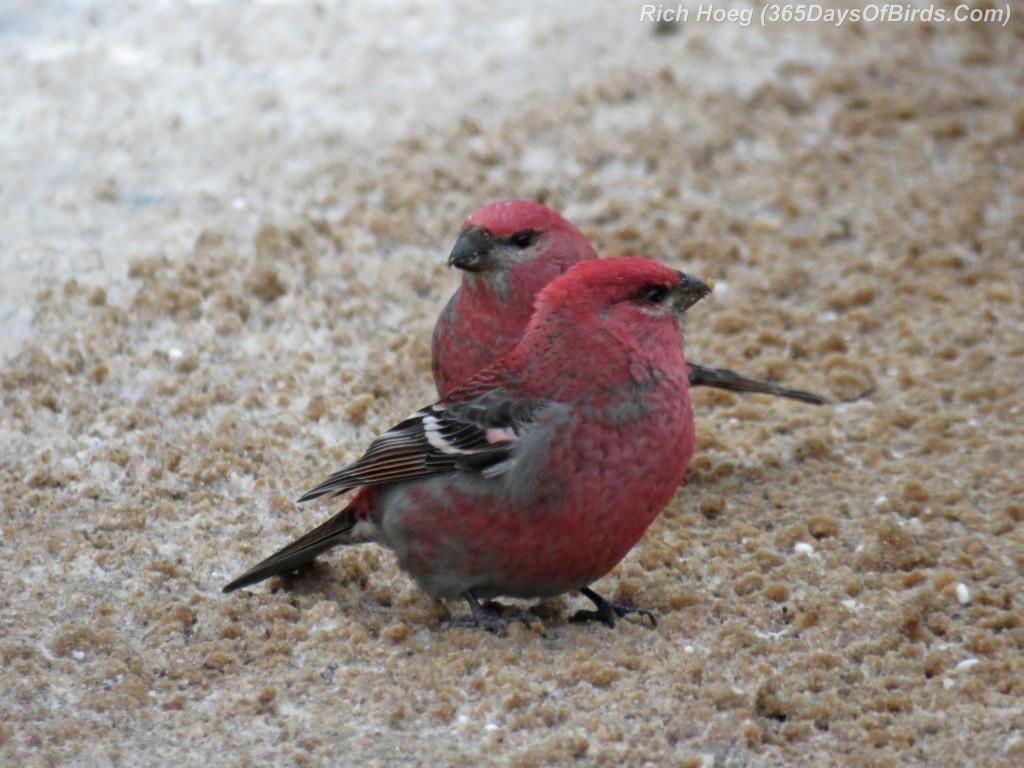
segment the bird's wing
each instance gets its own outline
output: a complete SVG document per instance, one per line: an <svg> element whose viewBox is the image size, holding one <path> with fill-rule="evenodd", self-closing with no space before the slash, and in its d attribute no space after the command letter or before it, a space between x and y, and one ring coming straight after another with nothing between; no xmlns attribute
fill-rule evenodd
<svg viewBox="0 0 1024 768"><path fill-rule="evenodd" d="M508 458L513 445L529 433L532 425L554 403L544 400L518 400L499 388L470 399L449 400L421 409L375 440L360 459L329 477L322 483L302 496L299 503L327 495L336 496L360 485L374 485L460 471L482 472Z"/></svg>

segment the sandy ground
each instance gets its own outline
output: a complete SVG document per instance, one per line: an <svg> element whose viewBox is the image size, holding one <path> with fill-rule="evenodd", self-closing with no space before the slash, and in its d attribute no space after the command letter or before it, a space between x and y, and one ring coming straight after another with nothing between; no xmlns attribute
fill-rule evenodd
<svg viewBox="0 0 1024 768"><path fill-rule="evenodd" d="M446 765L1024 765L1024 483L1020 468L1024 342L1024 12L1005 25L916 23L642 25L637 2L556 5L394 2L361 9L334 2L53 1L0 7L0 318L0 483L3 511L0 533L0 763L7 765ZM487 202L512 195L543 200L575 220L605 255L643 254L717 281L716 293L689 313L692 358L828 394L832 408L697 390L698 449L686 485L630 556L596 587L611 597L656 611L658 629L627 621L612 629L568 623L576 596L535 606L540 621L505 638L441 625L465 606L432 603L375 547L331 553L307 577L222 596L224 582L337 508L292 501L432 394L427 338L457 278L443 264L463 216Z"/></svg>

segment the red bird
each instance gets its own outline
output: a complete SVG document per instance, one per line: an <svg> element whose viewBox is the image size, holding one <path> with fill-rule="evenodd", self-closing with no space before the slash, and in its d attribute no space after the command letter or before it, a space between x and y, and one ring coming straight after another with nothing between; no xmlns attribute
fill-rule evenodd
<svg viewBox="0 0 1024 768"><path fill-rule="evenodd" d="M358 461L334 474L298 501L360 489L344 510L225 586L227 592L300 567L331 546L373 541L393 549L401 567L433 598L465 598L473 615L461 622L501 633L506 622L527 619L490 612L478 601L501 596L532 598L581 591L597 608L575 616L611 624L626 613L652 614L612 605L589 587L627 555L683 482L694 445L694 424L684 352L683 312L711 291L701 280L641 258L614 258L578 263L539 292L536 311L519 342L502 358L374 441Z"/></svg>
<svg viewBox="0 0 1024 768"><path fill-rule="evenodd" d="M506 200L483 207L467 218L447 262L463 271L462 283L438 319L432 338L432 362L435 384L441 397L510 350L522 335L532 315L535 298L541 289L576 263L599 258L587 239L576 227L550 208L530 201ZM732 391L770 394L816 404L828 403L826 399L812 393L745 377L728 370L689 362L689 385L714 387Z"/></svg>

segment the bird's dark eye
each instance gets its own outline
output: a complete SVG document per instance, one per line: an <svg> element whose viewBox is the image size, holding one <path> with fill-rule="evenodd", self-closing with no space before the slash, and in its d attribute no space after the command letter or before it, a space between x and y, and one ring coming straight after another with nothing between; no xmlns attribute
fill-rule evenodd
<svg viewBox="0 0 1024 768"><path fill-rule="evenodd" d="M523 230L510 235L509 242L514 246L521 249L528 248L536 242L539 236L538 232L530 230Z"/></svg>
<svg viewBox="0 0 1024 768"><path fill-rule="evenodd" d="M653 285L645 288L641 291L640 296L646 302L654 304L659 304L663 302L669 292L665 286Z"/></svg>

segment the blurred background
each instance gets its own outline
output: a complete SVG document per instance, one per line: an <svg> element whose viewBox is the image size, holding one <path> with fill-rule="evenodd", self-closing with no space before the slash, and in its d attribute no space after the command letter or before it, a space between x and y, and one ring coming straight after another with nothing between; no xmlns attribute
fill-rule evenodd
<svg viewBox="0 0 1024 768"><path fill-rule="evenodd" d="M360 3L302 0L47 0L0 3L0 563L0 763L24 765L483 765L1007 765L1024 764L1024 560L1019 453L1024 325L1024 15L1016 5L975 4L988 24L924 19L762 24L776 6L757 3L683 3L690 20L656 22L632 0ZM545 632L516 631L510 639L440 627L449 610L425 598L377 547L330 554L306 580L221 596L227 579L330 514L331 504L295 506L294 499L407 413L433 399L428 336L458 277L444 263L465 215L509 196L542 200L579 225L602 255L643 254L715 282L715 293L689 313L687 352L696 360L828 395L831 407L695 390L698 444L685 487L623 564L598 584L602 594L658 613L658 630L624 621L613 631L567 624L575 597L540 604ZM752 21L695 21L699 6L752 13ZM956 2L897 6L954 14Z"/></svg>

